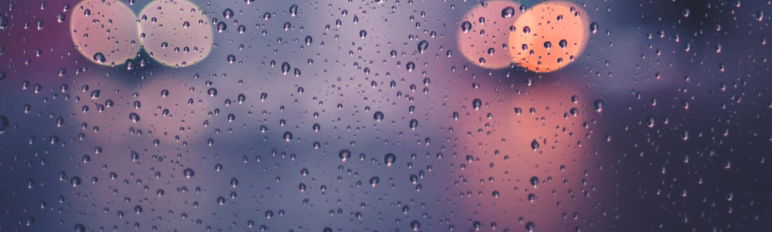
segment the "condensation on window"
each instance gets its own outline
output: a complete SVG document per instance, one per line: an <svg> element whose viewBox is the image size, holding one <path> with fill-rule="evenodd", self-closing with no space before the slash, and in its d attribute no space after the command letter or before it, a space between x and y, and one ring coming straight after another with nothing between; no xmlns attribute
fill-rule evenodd
<svg viewBox="0 0 772 232"><path fill-rule="evenodd" d="M334 232L365 231L574 231L772 231L772 171L768 159L772 154L771 38L772 0L318 0L312 1L226 0L0 0L0 231L311 231Z"/></svg>

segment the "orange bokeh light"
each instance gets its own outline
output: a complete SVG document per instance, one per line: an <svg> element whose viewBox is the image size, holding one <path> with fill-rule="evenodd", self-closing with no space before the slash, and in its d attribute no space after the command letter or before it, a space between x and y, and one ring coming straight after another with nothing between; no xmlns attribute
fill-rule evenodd
<svg viewBox="0 0 772 232"><path fill-rule="evenodd" d="M589 20L585 12L581 7L569 2L551 1L536 5L518 17L514 24L515 29L509 36L509 51L514 62L527 69L534 72L551 72L561 69L576 60L586 46L589 38Z"/></svg>
<svg viewBox="0 0 772 232"><path fill-rule="evenodd" d="M475 7L468 12L460 23L458 30L458 46L463 56L473 63L481 67L495 69L507 67L513 62L507 50L507 41L511 26L515 20L521 13L519 4L515 2L505 1L491 1Z"/></svg>

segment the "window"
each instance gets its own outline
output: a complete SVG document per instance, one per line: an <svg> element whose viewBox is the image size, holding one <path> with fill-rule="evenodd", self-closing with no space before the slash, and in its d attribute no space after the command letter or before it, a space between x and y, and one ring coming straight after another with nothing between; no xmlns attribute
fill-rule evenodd
<svg viewBox="0 0 772 232"><path fill-rule="evenodd" d="M770 49L772 1L709 0L687 1L525 0L333 0L299 1L238 0L3 0L0 9L0 231L470 231L768 231L772 229L772 173L768 159L772 154L772 110Z"/></svg>

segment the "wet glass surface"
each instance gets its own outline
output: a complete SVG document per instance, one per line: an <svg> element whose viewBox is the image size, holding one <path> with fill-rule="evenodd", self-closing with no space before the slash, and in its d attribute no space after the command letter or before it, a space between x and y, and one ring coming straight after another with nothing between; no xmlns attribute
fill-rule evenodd
<svg viewBox="0 0 772 232"><path fill-rule="evenodd" d="M543 1L357 0L285 1L251 0L0 0L0 231L638 231L772 231L772 170L767 159L772 155L772 68L770 54L772 0Z"/></svg>

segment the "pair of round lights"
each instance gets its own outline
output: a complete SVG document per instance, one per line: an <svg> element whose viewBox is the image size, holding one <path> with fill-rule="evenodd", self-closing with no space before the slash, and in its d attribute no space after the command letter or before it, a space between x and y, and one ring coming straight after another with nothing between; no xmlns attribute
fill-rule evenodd
<svg viewBox="0 0 772 232"><path fill-rule="evenodd" d="M196 5L186 0L156 0L145 6L137 18L130 8L119 0L83 0L75 6L70 23L71 37L78 51L83 55L98 64L108 66L120 65L137 56L140 48L144 48L150 57L165 65L173 67L185 67L196 63L207 57L213 47L213 32L210 24L206 16Z"/></svg>
<svg viewBox="0 0 772 232"><path fill-rule="evenodd" d="M497 69L507 67L514 63L533 72L551 72L561 69L575 60L584 49L589 39L589 20L582 8L573 3L561 1L551 1L538 4L529 9L515 2L505 1L490 1L477 6L468 12L460 24L458 36L458 45L461 52L468 60L483 68Z"/></svg>

